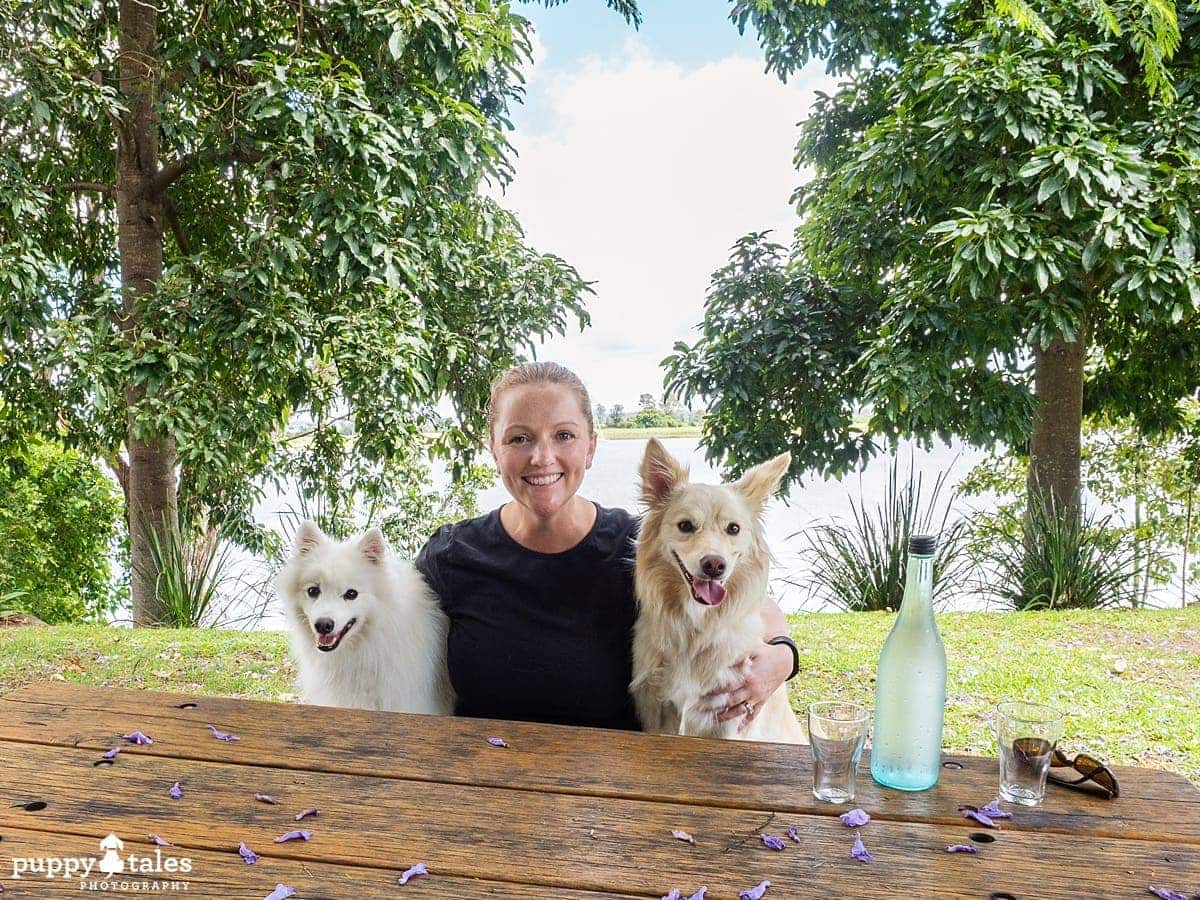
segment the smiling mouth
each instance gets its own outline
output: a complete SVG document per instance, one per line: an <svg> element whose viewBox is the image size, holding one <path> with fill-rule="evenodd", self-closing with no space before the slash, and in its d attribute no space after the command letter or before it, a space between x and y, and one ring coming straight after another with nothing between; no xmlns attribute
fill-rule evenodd
<svg viewBox="0 0 1200 900"><path fill-rule="evenodd" d="M563 473L557 473L557 474L541 476L523 476L522 479L525 483L535 487L543 487L555 484L564 477Z"/></svg>
<svg viewBox="0 0 1200 900"><path fill-rule="evenodd" d="M343 638L355 624L357 620L356 618L351 618L342 629L335 634L323 635L317 635L317 647L320 651L329 652L337 648Z"/></svg>
<svg viewBox="0 0 1200 900"><path fill-rule="evenodd" d="M682 561L678 554L672 550L672 555L677 563L688 585L692 595L695 600L705 606L717 606L725 599L726 591L722 583L718 581L698 578L692 575Z"/></svg>

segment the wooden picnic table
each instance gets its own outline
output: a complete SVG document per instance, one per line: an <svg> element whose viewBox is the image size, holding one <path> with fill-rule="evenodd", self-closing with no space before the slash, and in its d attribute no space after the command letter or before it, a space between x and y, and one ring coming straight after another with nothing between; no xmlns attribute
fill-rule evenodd
<svg viewBox="0 0 1200 900"><path fill-rule="evenodd" d="M875 861L862 863L849 856L856 830L841 825L838 808L813 799L807 747L718 741L510 722L383 713L51 683L22 687L0 700L0 881L5 897L80 895L81 879L12 878L14 859L101 857L100 840L115 833L129 853L165 868L168 856L191 861L188 874L92 874L86 882L151 882L164 895L262 899L281 883L295 888L297 898L659 898L678 887L685 898L707 885L707 900L724 900L769 879L765 900L802 897L1149 898L1148 886L1200 892L1200 792L1180 775L1148 769L1117 768L1122 797L1112 801L1052 786L1041 808L1005 807L1015 814L993 831L961 817L960 805L984 806L996 796L996 759L947 756L940 783L928 792L908 794L878 787L861 768L857 802L873 819L858 831ZM399 873L421 861L430 873L399 886ZM273 842L292 829L309 829L311 841ZM785 839L782 852L763 846L762 832ZM121 739L137 729L153 739L143 747ZM247 865L236 850L242 841L261 858ZM951 844L975 844L977 855L946 853ZM236 742L217 740L207 726L239 736ZM122 748L111 764L97 764L111 747ZM675 828L692 834L694 845L671 837ZM310 806L320 811L298 823L293 816ZM152 833L176 846L155 848ZM183 796L168 794L177 781Z"/></svg>

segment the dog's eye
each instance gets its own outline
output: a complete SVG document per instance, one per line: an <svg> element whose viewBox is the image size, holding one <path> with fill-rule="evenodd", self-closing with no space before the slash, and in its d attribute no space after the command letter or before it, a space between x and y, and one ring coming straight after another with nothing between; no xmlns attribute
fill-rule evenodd
<svg viewBox="0 0 1200 900"><path fill-rule="evenodd" d="M320 592L319 586L314 585L307 588L307 595L311 598L315 598L319 596Z"/></svg>
<svg viewBox="0 0 1200 900"><path fill-rule="evenodd" d="M345 600L354 600L358 596L358 592L354 589L348 589L343 595Z"/></svg>
<svg viewBox="0 0 1200 900"><path fill-rule="evenodd" d="M683 520L678 523L678 529L684 533L692 533L696 530L694 523L689 520Z"/></svg>
<svg viewBox="0 0 1200 900"><path fill-rule="evenodd" d="M729 524L726 528L726 533L730 535L737 535L740 531L740 525L735 522Z"/></svg>

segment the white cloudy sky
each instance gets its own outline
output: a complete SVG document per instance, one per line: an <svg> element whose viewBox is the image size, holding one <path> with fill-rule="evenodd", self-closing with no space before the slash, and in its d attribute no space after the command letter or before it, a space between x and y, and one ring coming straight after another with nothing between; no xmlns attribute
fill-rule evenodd
<svg viewBox="0 0 1200 900"><path fill-rule="evenodd" d="M679 339L694 342L709 277L727 258L731 243L749 231L773 228L781 243L788 243L795 217L787 201L799 178L791 162L799 121L805 117L815 89L831 89L820 71L806 71L786 85L766 73L748 37L736 51L696 60L695 43L688 53L672 54L663 35L648 33L655 25L650 15L640 34L627 29L611 46L581 50L578 42L559 53L550 28L539 33L527 101L511 140L518 153L515 179L501 202L518 214L533 246L559 254L595 285L589 304L592 327L546 344L538 358L559 360L579 371L597 402L634 405L641 392L662 393L662 372L657 365Z"/></svg>

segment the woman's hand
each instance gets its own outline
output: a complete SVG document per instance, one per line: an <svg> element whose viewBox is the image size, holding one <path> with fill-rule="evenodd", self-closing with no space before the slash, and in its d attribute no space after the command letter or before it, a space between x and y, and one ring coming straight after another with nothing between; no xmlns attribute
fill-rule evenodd
<svg viewBox="0 0 1200 900"><path fill-rule="evenodd" d="M792 669L793 657L790 648L785 645L772 645L764 643L736 662L733 668L740 670L743 674L742 681L730 689L709 693L702 698L701 709L708 712L715 712L717 720L723 722L740 716L745 718L738 727L739 732L744 731L759 713L764 703L786 680Z"/></svg>

